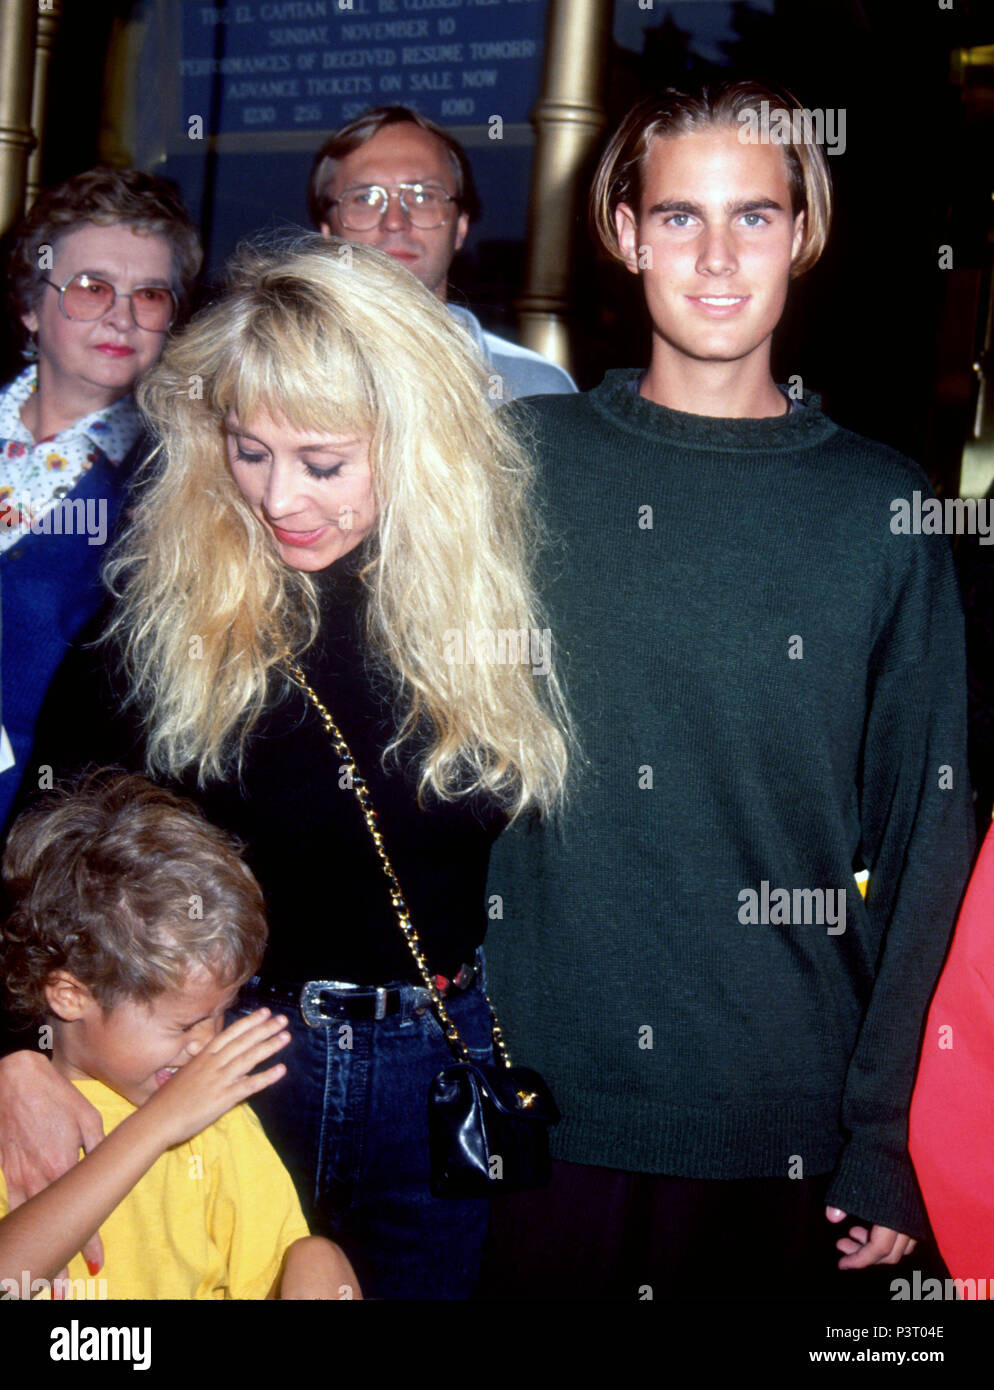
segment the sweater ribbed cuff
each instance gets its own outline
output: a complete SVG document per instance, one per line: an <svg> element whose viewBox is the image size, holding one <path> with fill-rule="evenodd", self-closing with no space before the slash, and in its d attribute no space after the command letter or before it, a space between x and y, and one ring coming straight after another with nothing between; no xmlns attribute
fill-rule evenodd
<svg viewBox="0 0 994 1390"><path fill-rule="evenodd" d="M835 1168L827 1193L827 1204L837 1207L869 1224L879 1224L917 1239L928 1238L930 1229L911 1161L909 1155L897 1156L867 1140L853 1138L845 1147Z"/></svg>

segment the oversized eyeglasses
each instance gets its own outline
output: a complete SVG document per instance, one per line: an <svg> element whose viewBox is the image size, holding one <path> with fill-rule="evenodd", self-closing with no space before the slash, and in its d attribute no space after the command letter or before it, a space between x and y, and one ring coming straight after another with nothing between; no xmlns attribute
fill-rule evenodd
<svg viewBox="0 0 994 1390"><path fill-rule="evenodd" d="M170 288L161 286L139 286L127 294L119 293L109 282L82 272L72 277L61 286L47 279L43 282L59 292L59 310L69 320L94 321L104 316L119 298L128 299L133 320L138 327L153 332L166 332L178 314L176 297Z"/></svg>
<svg viewBox="0 0 994 1390"><path fill-rule="evenodd" d="M387 211L391 197L396 196L406 217L415 228L426 230L444 226L448 212L448 205L458 200L438 185L416 183L402 183L389 190L379 185L358 186L348 190L339 198L332 201L328 206L338 206L342 227L355 231L368 231L377 226Z"/></svg>

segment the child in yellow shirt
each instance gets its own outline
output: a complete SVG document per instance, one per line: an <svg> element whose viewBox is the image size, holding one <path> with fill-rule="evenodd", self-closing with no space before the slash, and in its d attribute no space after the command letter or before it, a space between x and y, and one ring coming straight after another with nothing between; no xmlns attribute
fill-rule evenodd
<svg viewBox="0 0 994 1390"><path fill-rule="evenodd" d="M263 1008L223 1029L224 1013L261 961L267 933L261 891L229 836L207 823L192 804L137 776L113 773L90 776L71 789L52 793L22 814L10 834L2 867L11 912L2 932L2 974L15 1011L47 1022L39 1028L39 1045L52 1048L52 1066L100 1111L106 1136L77 1166L12 1211L0 1178L0 1297L46 1295L74 1297L218 1299L361 1297L351 1264L335 1243L309 1234L292 1182L245 1100L285 1075L282 1063L254 1071L289 1043L286 1019ZM76 1253L100 1226L106 1260L98 1281ZM69 1279L56 1279L68 1262Z"/></svg>

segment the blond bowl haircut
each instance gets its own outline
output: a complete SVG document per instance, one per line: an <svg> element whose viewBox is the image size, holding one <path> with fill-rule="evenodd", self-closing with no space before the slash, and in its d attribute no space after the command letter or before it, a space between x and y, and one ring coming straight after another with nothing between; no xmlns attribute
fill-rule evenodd
<svg viewBox="0 0 994 1390"><path fill-rule="evenodd" d="M529 576L537 538L530 507L532 469L524 451L487 397L487 377L468 339L438 300L392 259L367 247L311 236L238 248L224 294L173 340L139 387L140 404L160 443L145 469L136 507L107 567L107 582L120 599L108 637L120 652L132 695L146 722L149 769L175 775L196 766L201 784L240 768L247 737L267 702L288 689L280 662L303 652L317 635L321 618L313 580L282 562L269 531L253 514L231 475L222 423L229 412L247 426L259 410L301 432L368 435L378 521L361 546L368 655L391 680L397 728L384 757L411 739L420 757L419 794L447 799L484 789L515 814L531 806L547 813L562 798L570 727L555 674L537 678L525 662L446 661L447 634L543 628Z"/></svg>
<svg viewBox="0 0 994 1390"><path fill-rule="evenodd" d="M721 128L742 130L741 113L752 112L761 118L765 101L769 110L805 110L790 92L753 81L736 81L713 88L705 87L692 96L671 88L642 100L628 113L606 147L595 174L590 197L590 223L592 232L614 260L624 263L615 225L615 209L624 202L637 213L641 206L643 165L654 140ZM800 276L816 264L826 244L832 216L832 185L827 159L819 144L798 142L781 145L786 162L794 215L805 212L805 239L791 267L791 279Z"/></svg>

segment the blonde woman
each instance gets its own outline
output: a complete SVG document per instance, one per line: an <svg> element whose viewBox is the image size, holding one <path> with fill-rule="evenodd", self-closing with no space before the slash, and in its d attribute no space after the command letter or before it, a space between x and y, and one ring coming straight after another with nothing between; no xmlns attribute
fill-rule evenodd
<svg viewBox="0 0 994 1390"><path fill-rule="evenodd" d="M146 768L194 793L212 820L240 835L266 896L271 928L267 958L240 1007L267 1005L286 1014L293 1036L286 1079L257 1108L278 1150L294 1174L317 1231L335 1232L355 1261L363 1287L377 1297L465 1297L473 1288L486 1221L486 1204L432 1199L428 1188L427 1091L431 1077L452 1059L398 924L389 886L354 784L364 778L379 830L446 1006L475 1058L489 1058L491 1043L479 953L487 918L485 883L490 845L509 819L529 808L548 813L562 796L569 730L528 575L534 544L528 459L487 402L483 373L459 327L419 282L377 251L309 237L286 248L242 250L224 295L171 344L143 385L139 401L162 445L108 571L118 599L107 639ZM121 730L102 742L92 712L74 720L88 731L75 756L126 756ZM334 747L305 683L334 718L355 762ZM62 770L74 757L48 744L38 750Z"/></svg>

